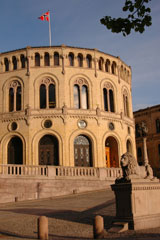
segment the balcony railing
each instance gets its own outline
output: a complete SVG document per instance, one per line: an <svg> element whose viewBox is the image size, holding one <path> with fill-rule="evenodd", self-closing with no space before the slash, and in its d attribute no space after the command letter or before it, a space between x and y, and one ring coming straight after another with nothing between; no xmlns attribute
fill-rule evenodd
<svg viewBox="0 0 160 240"><path fill-rule="evenodd" d="M84 167L74 167L54 166L40 166L42 165L37 166L21 165L15 165L10 164L6 165L0 165L0 177L39 177L55 179L71 179L75 178L80 179L88 179L103 180L116 179L116 178L121 176L122 174L121 168L104 168Z"/></svg>

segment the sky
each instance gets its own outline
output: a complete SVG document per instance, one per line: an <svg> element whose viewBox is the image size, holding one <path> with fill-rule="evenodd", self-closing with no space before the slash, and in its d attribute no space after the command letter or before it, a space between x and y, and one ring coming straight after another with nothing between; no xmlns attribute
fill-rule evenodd
<svg viewBox="0 0 160 240"><path fill-rule="evenodd" d="M149 5L152 11L152 26L146 29L146 30L143 34L132 32L129 36L125 37L121 34L116 34L109 31L104 25L100 24L100 19L107 15L115 17L125 16L122 10L125 0L0 0L0 6L1 10L0 19L0 52L4 52L24 48L27 46L48 46L49 44L48 22L39 20L38 17L49 10L51 15L51 26L52 46L64 44L69 46L89 48L96 48L101 51L115 56L119 56L124 62L132 68L132 89L133 109L134 111L155 105L160 104L160 24L160 0L152 0Z"/></svg>

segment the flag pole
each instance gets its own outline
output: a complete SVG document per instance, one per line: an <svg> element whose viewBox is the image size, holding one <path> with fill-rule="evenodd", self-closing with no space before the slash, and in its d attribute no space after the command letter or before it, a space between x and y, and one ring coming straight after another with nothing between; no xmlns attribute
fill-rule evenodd
<svg viewBox="0 0 160 240"><path fill-rule="evenodd" d="M49 42L51 48L51 30L50 17L50 11L48 11L49 13Z"/></svg>

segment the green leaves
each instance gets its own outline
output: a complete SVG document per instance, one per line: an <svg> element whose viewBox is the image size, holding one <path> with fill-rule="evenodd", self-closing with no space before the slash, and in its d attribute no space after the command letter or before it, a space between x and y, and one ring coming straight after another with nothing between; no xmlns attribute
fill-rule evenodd
<svg viewBox="0 0 160 240"><path fill-rule="evenodd" d="M152 19L150 15L151 11L151 9L150 8L145 6L145 4L147 4L152 0L126 0L125 3L125 4L122 9L125 12L129 11L129 13L127 17L125 18L113 18L110 16L106 16L100 20L101 24L105 25L106 27L114 33L118 33L122 32L123 36L129 35L130 34L132 29L136 32L142 33L145 31L145 27L147 27L151 26L152 22Z"/></svg>

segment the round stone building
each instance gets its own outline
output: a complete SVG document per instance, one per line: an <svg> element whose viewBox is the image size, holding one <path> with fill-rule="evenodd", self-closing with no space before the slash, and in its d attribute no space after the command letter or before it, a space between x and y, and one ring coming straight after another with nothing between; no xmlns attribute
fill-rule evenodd
<svg viewBox="0 0 160 240"><path fill-rule="evenodd" d="M113 56L94 49L71 47L60 45L62 46L44 47L28 47L21 49L0 54L0 134L0 164L46 165L64 166L105 167L119 167L120 157L124 152L129 151L136 155L134 124L132 109L131 84L131 68L127 65L118 57Z"/></svg>

